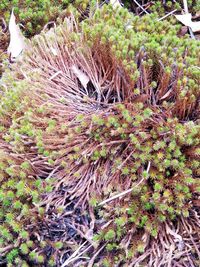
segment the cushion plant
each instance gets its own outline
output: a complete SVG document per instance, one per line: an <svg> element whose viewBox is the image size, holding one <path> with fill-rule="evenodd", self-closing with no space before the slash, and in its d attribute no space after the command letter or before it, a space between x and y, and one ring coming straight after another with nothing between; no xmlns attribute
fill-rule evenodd
<svg viewBox="0 0 200 267"><path fill-rule="evenodd" d="M27 0L23 1L19 0L2 0L0 4L0 16L4 18L7 21L9 21L11 9L14 8L14 12L16 16L18 21L22 24L26 37L35 35L35 34L40 32L47 23L54 21L60 16L61 17L67 13L67 9L68 5L72 2L78 9L84 10L87 8L89 1L87 0L82 1L76 0L72 1L68 0L53 0L55 1L48 0L42 1L44 0L39 0L33 1Z"/></svg>
<svg viewBox="0 0 200 267"><path fill-rule="evenodd" d="M100 266L194 266L198 266L200 258L199 231L199 197L200 191L199 168L200 147L199 142L200 50L199 43L186 37L181 39L177 37L178 27L168 23L156 22L156 17L152 15L140 18L132 15L124 8L114 10L106 4L93 15L79 23L73 15L67 18L63 25L35 37L32 41L22 60L14 65L12 71L8 70L2 78L2 89L0 109L1 135L1 229L1 241L0 250L2 259L15 266L31 264L42 266Z"/></svg>

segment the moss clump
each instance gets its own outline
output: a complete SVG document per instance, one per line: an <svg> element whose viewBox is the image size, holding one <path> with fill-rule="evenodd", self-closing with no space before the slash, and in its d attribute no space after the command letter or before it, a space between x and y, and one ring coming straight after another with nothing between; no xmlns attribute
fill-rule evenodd
<svg viewBox="0 0 200 267"><path fill-rule="evenodd" d="M152 266L162 262L169 264L168 255L170 251L174 256L180 248L185 257L183 261L186 266L191 260L195 266L198 260L194 251L199 252L199 245L196 241L199 229L198 210L195 205L199 195L199 102L199 46L197 41L177 37L178 27L165 22L155 22L154 16L134 17L124 8L113 11L112 7L105 5L91 17L79 23L72 14L60 27L34 38L22 61L13 66L12 74L14 81L9 70L3 77L4 92L1 97L1 110L2 139L18 158L26 155L32 163L32 177L25 171L22 180L31 184L35 177L46 179L53 170L53 188L46 187L48 192L42 196L41 191L37 191L41 198L38 204L43 221L52 226L58 219L74 227L85 241L82 245L88 254L102 253L100 257L84 260L84 264L98 264L112 267L114 262L128 265L141 264L145 265L150 262ZM71 236L61 236L54 245L49 242L50 237L43 232L39 231L42 240L50 245L52 254L61 250L71 263L73 259L65 251L66 247L57 243L61 241L71 240ZM38 254L33 250L30 254L28 245L31 240L34 246L38 245L39 261L45 260L43 246L32 238L28 243L22 242L17 246L20 254L28 252L31 260L36 259ZM75 222L66 220L69 207L75 203L84 219ZM3 210L2 221L5 225L8 211ZM182 264L179 258L172 258L173 263ZM17 165L26 170L27 164L21 162ZM86 86L82 79L86 75L89 81ZM77 249L77 245L69 249L70 253ZM13 170L8 169L8 175L12 175ZM193 247L192 251L187 251L186 247ZM38 217L38 211L33 217Z"/></svg>
<svg viewBox="0 0 200 267"><path fill-rule="evenodd" d="M55 21L66 9L71 2L72 1L66 0L59 1L61 0L52 1L48 0L44 1L39 0L35 1L25 0L27 1L14 0L10 1L2 1L0 5L0 15L8 21L10 17L10 13L13 8L18 21L23 24L26 36L31 36L39 32L43 29L44 25L52 21ZM73 3L78 7L87 7L89 1L84 1L77 1L77 3Z"/></svg>
<svg viewBox="0 0 200 267"><path fill-rule="evenodd" d="M40 32L47 23L55 22L58 17L64 17L67 13L67 8L72 4L76 8L83 12L89 5L90 1L86 0L82 1L77 0L73 1L67 0L53 0L55 1L47 0L44 1L40 0L32 1L28 0L24 1L18 0L10 0L12 1L5 0L0 3L0 14L8 23L10 16L11 11L14 7L14 12L16 16L18 22L19 22L24 26L22 30L24 31L26 37L32 36Z"/></svg>
<svg viewBox="0 0 200 267"><path fill-rule="evenodd" d="M24 1L16 1L12 0L14 1L3 1L0 5L0 13L8 22L10 17L10 13L13 7L14 7L14 11L17 17L17 20L24 25L26 33L26 35L32 35L41 31L42 27L44 27L44 25L50 21L54 20L58 15L66 6L69 2L70 1L52 1L44 1L28 1L30 0Z"/></svg>

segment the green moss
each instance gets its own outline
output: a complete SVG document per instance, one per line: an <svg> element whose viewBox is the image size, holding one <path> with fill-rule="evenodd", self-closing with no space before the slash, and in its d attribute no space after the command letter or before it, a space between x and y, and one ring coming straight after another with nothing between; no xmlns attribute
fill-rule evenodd
<svg viewBox="0 0 200 267"><path fill-rule="evenodd" d="M21 23L24 27L25 35L27 36L31 36L35 34L40 32L47 23L54 21L60 16L64 16L67 12L66 10L69 5L71 1L67 0L61 0L63 1L58 0L54 1L49 0L41 1L42 0L33 1L25 0L27 1L15 0L11 1L3 1L0 5L0 15L4 17L8 21L10 17L10 13L13 7L14 8L14 12L17 18L17 21ZM88 0L84 1L75 1L74 5L81 8L86 9L88 5Z"/></svg>
<svg viewBox="0 0 200 267"><path fill-rule="evenodd" d="M199 156L199 133L198 116L196 112L199 96L199 69L194 67L199 65L199 45L196 41L177 37L177 27L167 22L155 22L154 15L145 16L141 18L132 15L124 8L113 11L110 5L105 5L91 17L68 27L64 24L49 32L33 39L34 47L26 52L22 61L13 66L12 71L4 73L0 109L1 138L2 148L0 162L0 177L2 185L0 193L2 226L0 233L5 246L19 238L17 249L6 253L7 261L12 262L14 258L26 254L34 264L43 264L47 260L52 267L53 261L46 258L44 251L47 244L52 249L63 250L62 239L52 244L45 236L43 242L36 241L28 230L30 225L41 225L46 215L45 202L40 206L44 196L58 198L51 207L53 216L57 218L64 216L66 203L62 195L69 191L71 201L75 199L79 201L81 211L90 214L95 207L94 218L98 220L94 228L96 245L105 244L104 254L100 259L106 265L118 261L130 263L146 250L145 240L155 240L161 230L168 222L172 224L181 217L187 218L193 209L193 203L199 194L198 162ZM72 70L73 63L89 77L90 82L86 88ZM50 47L54 47L56 39L58 43L56 55L52 54ZM40 106L45 106L45 110L41 112ZM129 29L124 25L130 21ZM47 211L52 212L48 205ZM44 46L41 52L41 42Z"/></svg>

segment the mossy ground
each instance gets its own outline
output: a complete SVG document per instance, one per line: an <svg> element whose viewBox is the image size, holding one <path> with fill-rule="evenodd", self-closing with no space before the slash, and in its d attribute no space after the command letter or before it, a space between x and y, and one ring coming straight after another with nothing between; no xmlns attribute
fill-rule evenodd
<svg viewBox="0 0 200 267"><path fill-rule="evenodd" d="M134 16L125 9L115 10L110 6L105 5L80 22L72 12L61 26L33 38L20 61L12 65L12 69L5 72L1 81L0 118L0 172L1 234L0 243L1 263L7 262L7 266L60 266L65 263L71 266L143 266L177 266L199 266L199 199L200 185L199 181L200 133L199 129L200 109L199 105L200 89L199 73L200 59L200 50L198 42L187 37L178 38L179 26L164 22L156 22L156 15L140 17ZM85 87L74 70L74 66L91 81Z"/></svg>

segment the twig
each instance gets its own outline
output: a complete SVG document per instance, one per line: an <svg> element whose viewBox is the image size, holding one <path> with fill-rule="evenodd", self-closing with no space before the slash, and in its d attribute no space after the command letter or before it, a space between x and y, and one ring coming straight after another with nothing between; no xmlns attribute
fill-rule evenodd
<svg viewBox="0 0 200 267"><path fill-rule="evenodd" d="M192 39L196 39L194 34L191 28L192 27L189 27L189 31Z"/></svg>
<svg viewBox="0 0 200 267"><path fill-rule="evenodd" d="M137 184L129 189L122 192L118 194L103 201L98 204L98 206L101 206L109 202L125 195L131 192L132 192L133 188L134 187L134 188L140 185L144 180L144 178L143 178L137 183L139 184ZM148 162L148 166L146 172L147 170L147 174L149 172L151 163L152 162Z"/></svg>
<svg viewBox="0 0 200 267"><path fill-rule="evenodd" d="M166 18L171 15L177 11L177 9L174 10L170 12L164 16L156 20L159 21L160 21Z"/></svg>
<svg viewBox="0 0 200 267"><path fill-rule="evenodd" d="M57 71L56 73L52 75L49 79L50 80L54 79L55 77L62 73L62 71Z"/></svg>
<svg viewBox="0 0 200 267"><path fill-rule="evenodd" d="M46 179L50 179L59 168L60 166L59 165L54 169L52 169L54 170L50 173Z"/></svg>
<svg viewBox="0 0 200 267"><path fill-rule="evenodd" d="M140 5L136 0L132 0L146 13L147 14L148 14L150 13L145 10L147 9L144 9L142 5Z"/></svg>
<svg viewBox="0 0 200 267"><path fill-rule="evenodd" d="M109 202L125 195L131 192L132 192L133 188L133 187L120 193L114 196L103 201L99 203L99 206L101 206ZM143 182L144 178L142 178L139 183L134 186L135 187L139 186L142 182Z"/></svg>
<svg viewBox="0 0 200 267"><path fill-rule="evenodd" d="M0 248L0 254L2 255L9 250L10 250L15 246L13 245L9 245L3 248Z"/></svg>
<svg viewBox="0 0 200 267"><path fill-rule="evenodd" d="M99 253L103 250L107 243L105 244L101 247L100 248L93 256L89 262L88 267L90 267L94 266L94 262Z"/></svg>
<svg viewBox="0 0 200 267"><path fill-rule="evenodd" d="M188 7L187 0L183 0L183 4L185 13L189 13Z"/></svg>
<svg viewBox="0 0 200 267"><path fill-rule="evenodd" d="M183 4L185 13L188 14L189 12L188 7L187 0L183 0ZM190 26L189 29L190 35L192 39L196 39L194 34Z"/></svg>
<svg viewBox="0 0 200 267"><path fill-rule="evenodd" d="M5 33L7 30L7 25L4 19L4 18L1 17L0 20L2 21L2 25L1 25L3 33Z"/></svg>
<svg viewBox="0 0 200 267"><path fill-rule="evenodd" d="M191 66L192 68L196 68L200 69L200 67L196 66Z"/></svg>
<svg viewBox="0 0 200 267"><path fill-rule="evenodd" d="M65 267L66 266L70 263L76 260L83 254L89 250L92 246L92 245L89 246L84 250L78 254L78 253L83 246L84 246L87 241L85 242L71 255L61 266L61 267Z"/></svg>
<svg viewBox="0 0 200 267"><path fill-rule="evenodd" d="M149 173L150 168L151 164L150 160L148 163L147 170L146 169L147 173Z"/></svg>

